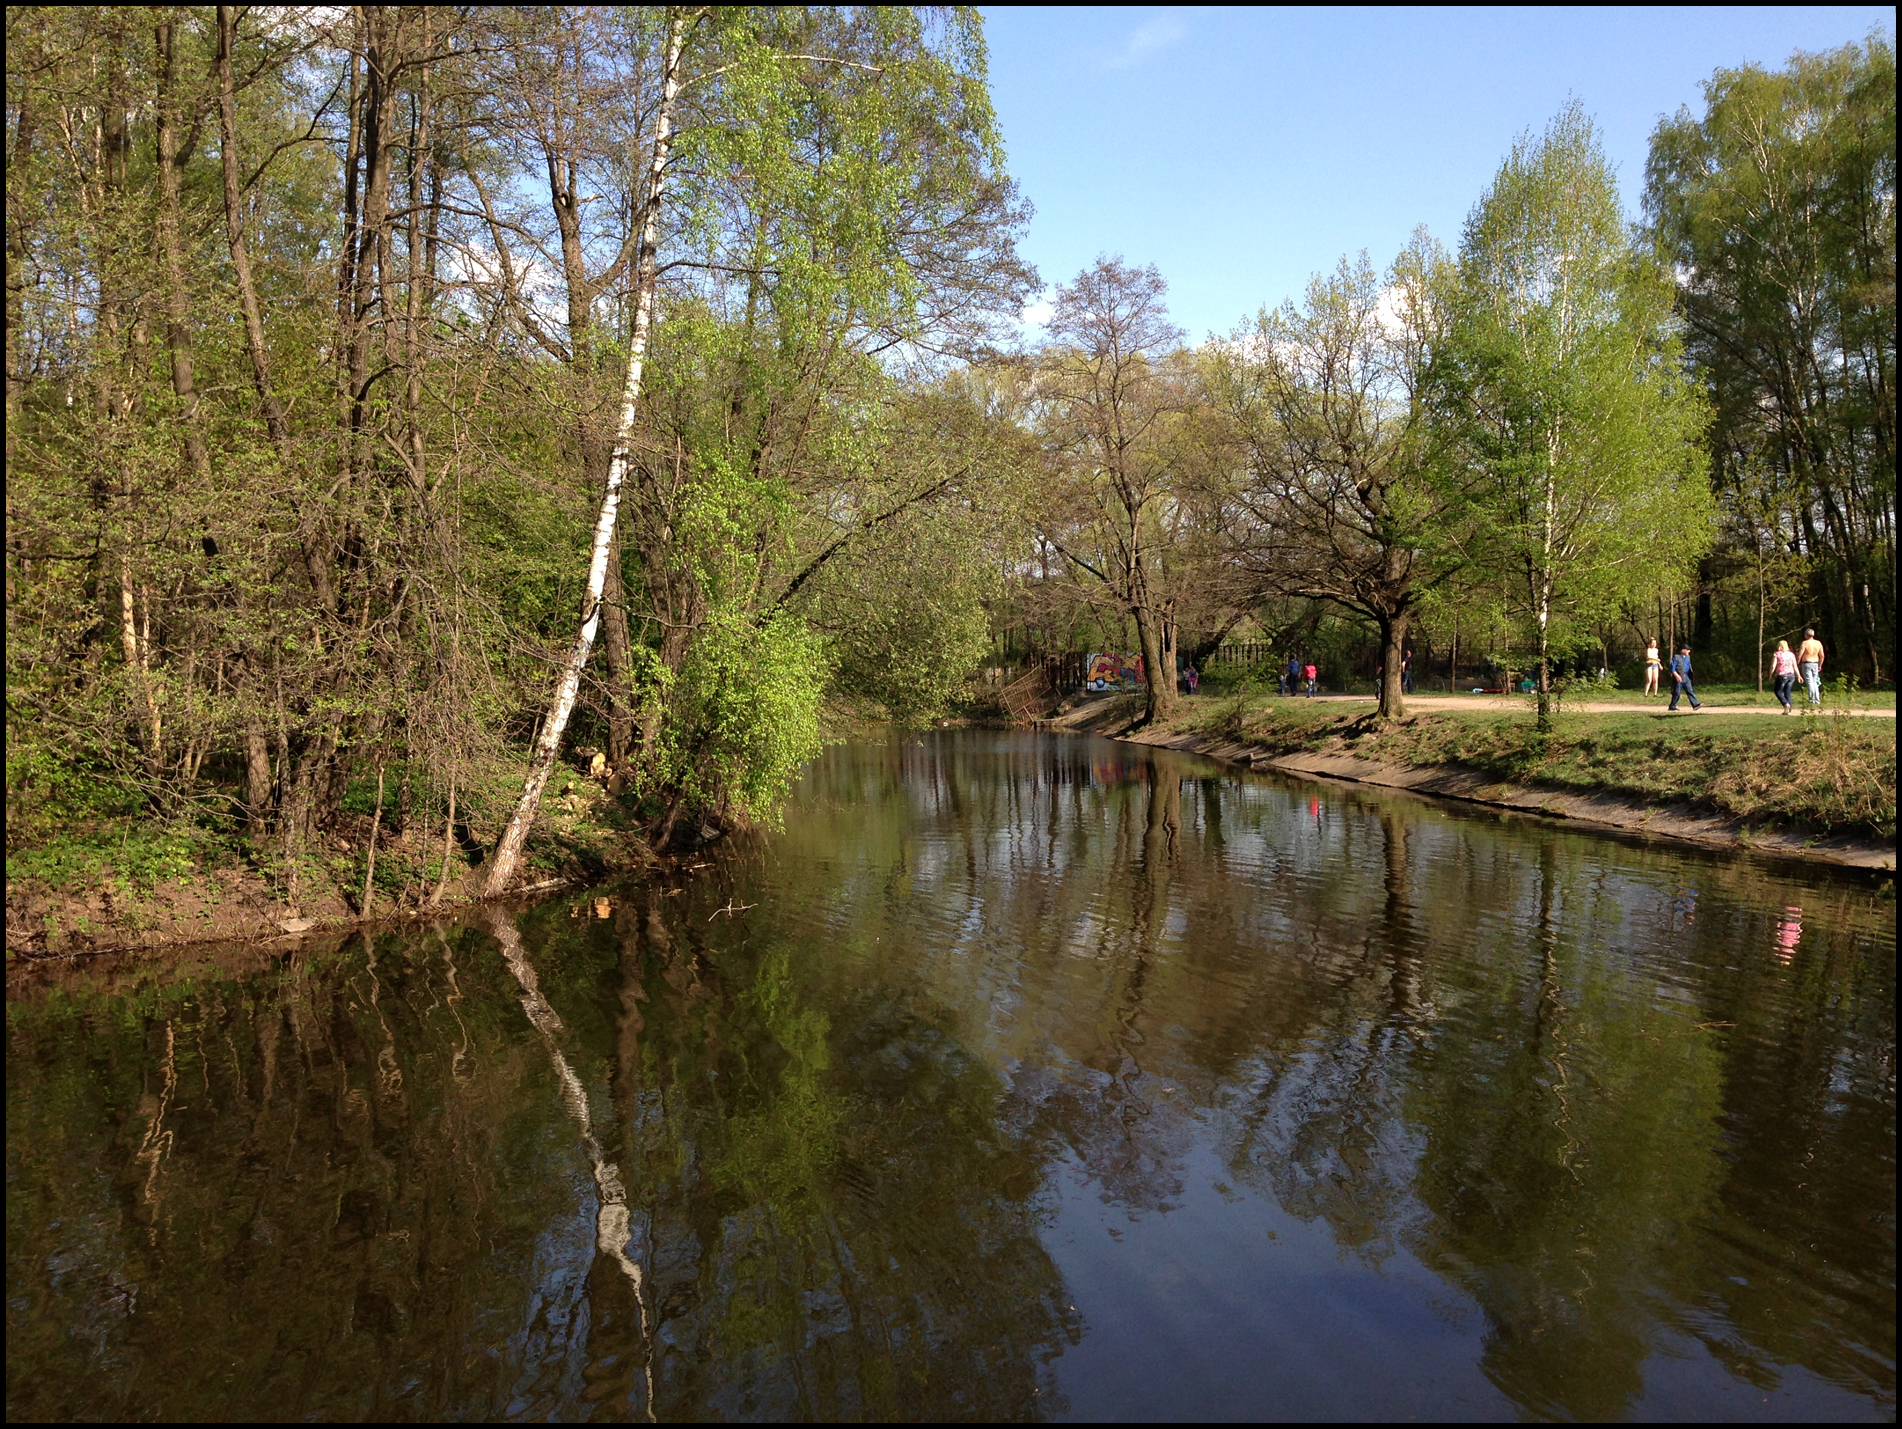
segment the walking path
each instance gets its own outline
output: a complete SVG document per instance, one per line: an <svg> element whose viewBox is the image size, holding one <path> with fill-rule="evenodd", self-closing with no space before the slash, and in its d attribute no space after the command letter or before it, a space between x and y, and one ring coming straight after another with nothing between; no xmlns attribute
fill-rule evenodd
<svg viewBox="0 0 1902 1429"><path fill-rule="evenodd" d="M1441 711L1491 713L1526 712L1531 697L1526 695L1446 695L1417 694L1404 697L1408 711ZM1635 714L1668 712L1668 697L1659 697L1655 702L1642 704L1610 701L1564 701L1560 707L1561 714ZM1779 716L1781 707L1773 703L1766 705L1718 704L1706 699L1703 714ZM1819 713L1895 719L1897 711L1893 708L1866 708L1845 710L1835 706L1825 706ZM1314 702L1370 705L1377 703L1375 695L1325 694L1312 697ZM1270 696L1275 699L1287 699L1291 704L1307 701L1307 696ZM1678 714L1696 713L1681 704ZM1799 715L1807 708L1799 702L1797 708Z"/></svg>

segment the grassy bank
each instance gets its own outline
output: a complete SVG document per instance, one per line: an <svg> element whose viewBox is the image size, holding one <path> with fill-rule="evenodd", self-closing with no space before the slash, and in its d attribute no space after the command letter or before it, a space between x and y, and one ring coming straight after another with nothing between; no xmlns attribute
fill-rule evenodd
<svg viewBox="0 0 1902 1429"><path fill-rule="evenodd" d="M408 799L401 796L402 766L387 769L382 818L376 817L376 781L352 781L331 828L288 852L278 834L255 840L234 818L203 805L164 817L108 785L43 789L39 800L9 819L6 867L7 956L61 954L136 944L274 935L291 922L327 925L410 916L473 896L473 877L520 783L519 763L498 759L492 768L463 772L450 825L445 786L423 769L407 771L413 782ZM527 883L586 880L652 860L641 830L642 813L575 769L561 768L552 781L527 847Z"/></svg>
<svg viewBox="0 0 1902 1429"><path fill-rule="evenodd" d="M1896 728L1889 720L1820 717L1784 720L1708 713L1692 716L1650 713L1562 715L1549 735L1541 737L1528 714L1421 713L1396 724L1377 726L1365 712L1268 697L1234 696L1188 702L1171 727L1248 742L1268 753L1331 752L1408 765L1464 765L1504 781L1577 793L1608 793L1646 802L1677 803L1755 825L1890 839L1896 836Z"/></svg>

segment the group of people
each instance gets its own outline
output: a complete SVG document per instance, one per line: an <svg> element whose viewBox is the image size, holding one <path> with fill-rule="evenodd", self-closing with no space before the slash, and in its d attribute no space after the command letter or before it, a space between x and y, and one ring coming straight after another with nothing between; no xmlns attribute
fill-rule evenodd
<svg viewBox="0 0 1902 1429"><path fill-rule="evenodd" d="M1787 640L1779 640L1772 662L1773 689L1785 715L1793 713L1793 694L1799 677L1804 682L1810 706L1821 706L1821 674L1826 653L1813 627L1805 627L1797 650L1792 652ZM1668 660L1671 683L1669 710L1676 711L1682 698L1693 711L1703 708L1695 689L1691 645L1682 642ZM1278 673L1279 695L1318 694L1318 668L1313 662L1291 657ZM1645 695L1661 694L1661 681L1667 667L1656 638L1646 641L1644 691ZM1399 670L1403 693L1411 693L1411 649L1404 651ZM1192 665L1178 673L1184 692L1193 693L1200 682Z"/></svg>
<svg viewBox="0 0 1902 1429"><path fill-rule="evenodd" d="M1279 693L1284 696L1303 693L1312 698L1318 691L1318 668L1311 661L1304 664L1297 658L1291 657L1280 673L1279 682Z"/></svg>
<svg viewBox="0 0 1902 1429"><path fill-rule="evenodd" d="M1804 682L1810 706L1821 706L1821 673L1825 657L1824 647L1813 627L1805 627L1798 650L1791 652L1788 640L1780 640L1772 661L1773 690L1785 716L1793 712L1793 693L1799 676ZM1673 681L1668 709L1676 712L1681 697L1687 699L1692 711L1702 708L1694 687L1691 646L1683 642L1669 661L1669 671ZM1645 656L1645 695L1658 694L1664 667L1658 641L1648 640Z"/></svg>

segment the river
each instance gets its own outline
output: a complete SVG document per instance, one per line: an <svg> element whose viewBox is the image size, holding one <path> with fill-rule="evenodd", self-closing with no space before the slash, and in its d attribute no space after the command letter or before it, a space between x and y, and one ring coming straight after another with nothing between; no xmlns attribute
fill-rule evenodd
<svg viewBox="0 0 1902 1429"><path fill-rule="evenodd" d="M741 839L677 875L592 889L516 911L261 949L208 949L13 973L7 1047L7 1407L9 1419L1489 1418L1895 1418L1895 906L1892 882L1680 850L1388 795L1237 774L1189 757L1088 738L950 731L833 747L806 773L780 831Z"/></svg>

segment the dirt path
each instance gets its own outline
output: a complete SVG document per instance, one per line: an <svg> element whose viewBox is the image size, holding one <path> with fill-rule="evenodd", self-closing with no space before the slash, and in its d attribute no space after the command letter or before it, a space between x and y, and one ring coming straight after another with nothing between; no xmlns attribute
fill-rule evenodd
<svg viewBox="0 0 1902 1429"><path fill-rule="evenodd" d="M1410 711L1478 712L1483 713L1526 713L1530 696L1521 695L1447 695L1419 694L1406 697L1406 708ZM1565 702L1562 707L1562 714L1668 714L1668 697L1659 697L1655 702L1643 704L1603 701ZM1782 714L1779 706L1716 704L1706 700L1701 714L1776 716ZM1897 711L1892 708L1839 709L1827 706L1821 713L1894 720ZM1314 696L1313 704L1375 705L1375 696L1335 694ZM1306 696L1268 696L1272 699L1287 699L1292 704L1306 701ZM1682 705L1677 713L1684 715L1700 713ZM1223 697L1210 695L1201 698L1218 699Z"/></svg>

